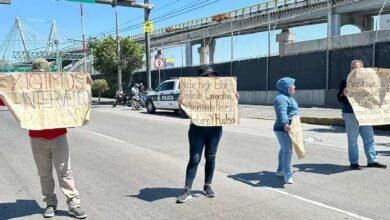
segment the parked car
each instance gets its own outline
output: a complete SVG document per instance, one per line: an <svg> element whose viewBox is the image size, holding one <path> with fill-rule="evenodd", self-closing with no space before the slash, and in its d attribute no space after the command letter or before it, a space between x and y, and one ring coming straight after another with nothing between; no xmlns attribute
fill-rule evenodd
<svg viewBox="0 0 390 220"><path fill-rule="evenodd" d="M156 109L169 110L173 110L174 112L183 116L185 116L185 115L184 111L182 111L177 101L180 94L179 79L172 79L164 81L160 84L154 92L147 95L146 98L146 108L148 113L155 113Z"/></svg>

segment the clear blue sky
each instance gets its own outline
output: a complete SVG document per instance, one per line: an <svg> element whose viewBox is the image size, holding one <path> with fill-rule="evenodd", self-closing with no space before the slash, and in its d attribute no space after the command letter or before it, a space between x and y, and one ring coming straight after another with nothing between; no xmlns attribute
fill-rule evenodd
<svg viewBox="0 0 390 220"><path fill-rule="evenodd" d="M66 33L68 38L81 39L80 5L74 2L70 2L63 0L12 0L12 5L0 5L0 44L3 42L16 17L20 17L23 22L41 35L47 40L50 27L50 21L54 19L59 25L60 31ZM232 10L260 3L267 0L159 0L149 0L155 6L150 17L167 16L183 7L204 2L205 6L160 22L154 24L156 29ZM115 23L115 12L118 12L120 28L141 24L143 21L143 9L118 7L114 8L108 5L92 4L83 4L84 12L85 36L94 36L98 33L109 31L114 31ZM267 54L267 33L258 33L244 36L239 36L234 38L234 58L259 56ZM297 41L301 41L326 37L326 25L324 24L290 29L290 31L295 32ZM217 39L215 58L215 62L229 61L231 56L230 38ZM180 47L167 49L163 51L165 57L174 57L176 60L176 66L181 66L184 49ZM271 38L272 52L277 52L276 34L281 30L275 30L272 34ZM120 33L123 36L137 34L143 31L141 27ZM343 27L342 33L352 33L360 31L355 27ZM193 57L195 64L199 62L199 58L197 54L196 47L194 47ZM136 0L142 4L143 0Z"/></svg>

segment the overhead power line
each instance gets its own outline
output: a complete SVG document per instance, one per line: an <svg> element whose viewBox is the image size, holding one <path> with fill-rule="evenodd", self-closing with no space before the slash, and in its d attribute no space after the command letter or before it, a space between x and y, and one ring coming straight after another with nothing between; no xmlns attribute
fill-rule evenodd
<svg viewBox="0 0 390 220"><path fill-rule="evenodd" d="M219 0L199 0L202 2L200 3L195 3L187 4L188 6L179 10L174 10L170 11L173 13L169 13L169 12L165 14L152 19L154 23L158 23L162 21L167 20L174 17L191 12L197 9L203 8L207 6L215 3L221 1ZM133 25L119 29L119 32L124 32L140 28L143 26L143 23L140 23ZM115 32L107 32L102 34L104 34L105 35L112 34Z"/></svg>

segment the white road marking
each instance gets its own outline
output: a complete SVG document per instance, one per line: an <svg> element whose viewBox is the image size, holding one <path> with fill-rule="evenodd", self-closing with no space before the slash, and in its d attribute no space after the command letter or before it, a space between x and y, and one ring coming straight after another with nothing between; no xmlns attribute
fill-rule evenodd
<svg viewBox="0 0 390 220"><path fill-rule="evenodd" d="M83 130L97 135L100 136L116 141L122 143L127 143L124 141L119 139L106 135L93 131L85 129L81 129Z"/></svg>

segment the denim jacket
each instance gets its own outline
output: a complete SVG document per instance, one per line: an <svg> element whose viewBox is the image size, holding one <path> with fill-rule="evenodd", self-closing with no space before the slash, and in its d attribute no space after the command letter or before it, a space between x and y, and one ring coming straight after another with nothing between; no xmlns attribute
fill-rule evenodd
<svg viewBox="0 0 390 220"><path fill-rule="evenodd" d="M296 80L288 77L284 77L278 81L276 86L278 94L275 99L274 103L274 107L276 115L276 120L274 124L273 130L276 131L284 131L284 126L287 124L291 124L292 117L298 115L299 115L299 110L297 102L295 100L288 91L290 87L294 84L295 81Z"/></svg>

